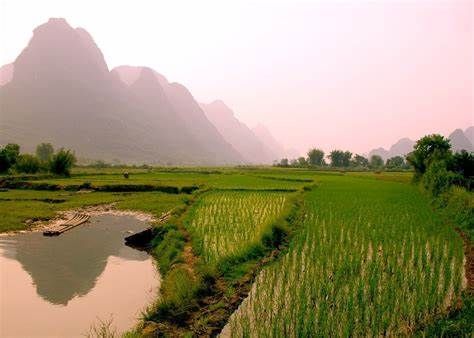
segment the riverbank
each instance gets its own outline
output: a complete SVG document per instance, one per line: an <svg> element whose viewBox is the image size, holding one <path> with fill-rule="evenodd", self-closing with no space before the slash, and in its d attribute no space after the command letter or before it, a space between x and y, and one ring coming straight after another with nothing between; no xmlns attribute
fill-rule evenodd
<svg viewBox="0 0 474 338"><path fill-rule="evenodd" d="M20 233L33 232L42 232L51 228L55 228L73 217L77 214L81 214L89 216L99 216L103 215L122 216L128 216L133 217L142 222L156 222L157 217L149 213L131 210L121 210L116 208L116 203L111 203L109 204L90 206L60 211L51 219L46 221L42 220L27 219L25 222L29 227L25 230L13 230L0 233L0 236L7 236Z"/></svg>

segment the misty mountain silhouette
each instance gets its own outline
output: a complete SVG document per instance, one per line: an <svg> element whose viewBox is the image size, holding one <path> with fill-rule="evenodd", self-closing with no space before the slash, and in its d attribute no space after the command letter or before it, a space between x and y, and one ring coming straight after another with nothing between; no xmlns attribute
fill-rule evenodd
<svg viewBox="0 0 474 338"><path fill-rule="evenodd" d="M110 160L119 159L124 162L137 163L210 164L234 164L243 162L242 157L219 133L207 118L188 90L180 84L171 83L154 71L145 67L133 67L135 79L134 83L124 84L120 67L110 73L101 51L87 32L81 28L74 29L63 19L51 19L46 23L36 28L27 46L11 66L2 67L0 78L3 84L0 88L0 144L11 142L19 143L26 151L32 151L39 142L48 142L75 150L77 155L84 158Z"/></svg>
<svg viewBox="0 0 474 338"><path fill-rule="evenodd" d="M7 64L5 65L0 67L0 86L2 86L7 83L10 82L13 76L14 65L12 64Z"/></svg>
<svg viewBox="0 0 474 338"><path fill-rule="evenodd" d="M294 157L293 154L287 154L287 152L284 148L274 137L266 127L263 124L259 124L253 128L252 127L252 131L263 144L274 154L276 154L278 159L285 157Z"/></svg>
<svg viewBox="0 0 474 338"><path fill-rule="evenodd" d="M32 278L38 294L44 299L54 304L61 304L66 305L73 297L85 295L94 288L98 278L106 267L108 257L112 255L130 260L137 260L141 261L149 258L148 254L125 246L124 239L127 230L139 231L146 228L146 224L131 217L121 217L106 215L92 221L94 223L80 226L71 231L65 233L58 237L45 237L39 232L34 233L20 234L9 240L6 250L6 256L21 263L22 267Z"/></svg>
<svg viewBox="0 0 474 338"><path fill-rule="evenodd" d="M472 143L469 139L461 129L456 129L456 130L452 132L449 136L451 143L453 151L459 151L463 150L470 151L474 151L474 148Z"/></svg>
<svg viewBox="0 0 474 338"><path fill-rule="evenodd" d="M402 138L394 144L387 150L381 147L373 150L369 152L368 156L369 160L373 155L379 155L384 161L391 157L398 156L404 156L411 152L415 143L414 141L408 138Z"/></svg>
<svg viewBox="0 0 474 338"><path fill-rule="evenodd" d="M207 117L214 125L222 136L242 155L247 162L251 163L268 164L278 159L278 156L271 151L245 124L241 122L234 116L234 112L221 100L217 100L208 104L200 104Z"/></svg>
<svg viewBox="0 0 474 338"><path fill-rule="evenodd" d="M464 133L467 138L468 138L472 145L474 145L474 126L470 126L472 127L467 128Z"/></svg>

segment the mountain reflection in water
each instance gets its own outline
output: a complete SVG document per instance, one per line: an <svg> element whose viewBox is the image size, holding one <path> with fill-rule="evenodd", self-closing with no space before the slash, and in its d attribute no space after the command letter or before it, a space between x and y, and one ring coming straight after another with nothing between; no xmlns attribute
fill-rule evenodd
<svg viewBox="0 0 474 338"><path fill-rule="evenodd" d="M20 262L23 268L32 277L39 296L52 303L66 305L73 297L85 295L94 287L98 277L104 270L109 256L114 256L124 258L128 260L144 260L148 258L148 254L128 247L124 245L124 237L128 236L127 230L140 231L146 228L146 224L128 216L120 217L105 215L98 218L92 218L90 222L76 228L57 237L44 237L40 232L19 235L9 241L6 256Z"/></svg>
<svg viewBox="0 0 474 338"><path fill-rule="evenodd" d="M145 252L124 245L124 237L128 236L130 231L137 232L146 228L148 224L129 216L104 215L90 218L92 220L57 237L45 237L39 232L24 233L11 236L0 236L0 269L2 274L0 284L0 336L18 335L31 336L53 334L63 336L81 336L97 318L106 318L113 314L120 329L127 329L136 321L141 310L155 298L159 282L159 275L150 256ZM33 330L22 324L26 317Z"/></svg>

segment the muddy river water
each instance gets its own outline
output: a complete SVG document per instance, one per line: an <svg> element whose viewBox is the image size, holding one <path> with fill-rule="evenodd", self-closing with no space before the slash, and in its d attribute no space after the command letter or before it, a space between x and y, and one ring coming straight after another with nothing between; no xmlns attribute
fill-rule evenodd
<svg viewBox="0 0 474 338"><path fill-rule="evenodd" d="M112 320L112 325L119 332L123 332L135 325L141 313L157 296L160 278L153 260L146 252L130 248L124 244L124 238L132 232L137 232L146 228L148 224L130 216L101 215L91 217L90 221L57 237L44 237L41 232L30 232L0 237L0 337L82 337L88 333L92 325Z"/></svg>

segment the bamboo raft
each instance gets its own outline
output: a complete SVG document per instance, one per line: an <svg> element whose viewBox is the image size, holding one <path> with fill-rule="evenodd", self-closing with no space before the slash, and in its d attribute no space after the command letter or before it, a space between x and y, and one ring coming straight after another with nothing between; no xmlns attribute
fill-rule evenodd
<svg viewBox="0 0 474 338"><path fill-rule="evenodd" d="M88 221L90 217L89 215L84 214L76 213L73 217L62 223L43 231L43 235L46 236L57 236L82 224Z"/></svg>

